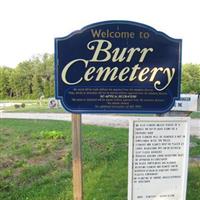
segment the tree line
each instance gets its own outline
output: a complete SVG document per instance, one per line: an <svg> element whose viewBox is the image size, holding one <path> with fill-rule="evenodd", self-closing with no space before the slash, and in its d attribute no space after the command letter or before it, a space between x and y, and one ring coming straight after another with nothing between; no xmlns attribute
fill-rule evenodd
<svg viewBox="0 0 200 200"><path fill-rule="evenodd" d="M16 68L0 67L0 99L6 99L10 98L21 99L37 99L42 96L46 97L50 97L54 96L54 60L53 55L49 54L43 54L45 55L36 56L29 60L28 61L24 61L18 64Z"/></svg>
<svg viewBox="0 0 200 200"><path fill-rule="evenodd" d="M43 96L46 98L54 96L54 55L45 53L44 55L36 56L31 59L27 61L24 61L18 64L16 68L10 68L3 66L0 67L0 99L12 99L10 98L19 99L37 99ZM193 93L200 94L200 64L184 64L182 67L182 79L181 84L182 93Z"/></svg>

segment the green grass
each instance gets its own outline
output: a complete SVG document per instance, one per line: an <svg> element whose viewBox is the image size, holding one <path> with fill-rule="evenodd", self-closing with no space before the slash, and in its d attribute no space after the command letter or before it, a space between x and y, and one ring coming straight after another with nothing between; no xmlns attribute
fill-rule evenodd
<svg viewBox="0 0 200 200"><path fill-rule="evenodd" d="M200 158L200 139L198 137L194 136L192 138L191 136L191 141L190 142L194 145L191 149L190 147L190 156L193 157L199 156Z"/></svg>
<svg viewBox="0 0 200 200"><path fill-rule="evenodd" d="M32 103L39 102L39 99L35 100L36 99L1 99L0 102L5 103L9 102L20 103L22 102L27 103ZM42 99L43 102L48 102L48 99Z"/></svg>
<svg viewBox="0 0 200 200"><path fill-rule="evenodd" d="M200 198L200 165L198 166L190 166L189 168L188 185L187 196L187 200L199 200Z"/></svg>
<svg viewBox="0 0 200 200"><path fill-rule="evenodd" d="M189 116L192 118L196 118L200 119L200 112L191 112L193 113Z"/></svg>
<svg viewBox="0 0 200 200"><path fill-rule="evenodd" d="M0 120L0 199L7 200L72 200L72 173L71 169L72 165L71 154L71 127L70 123L61 121L27 120ZM109 199L117 200L126 199L127 191L127 129L119 129L89 126L83 126L83 145L84 175L84 192L86 200L111 200Z"/></svg>
<svg viewBox="0 0 200 200"><path fill-rule="evenodd" d="M63 113L65 112L62 107L50 109L47 105L41 105L43 106L37 105L26 105L26 107L24 108L17 108L17 109L13 106L8 107L4 109L2 109L6 112L10 112L25 113Z"/></svg>
<svg viewBox="0 0 200 200"><path fill-rule="evenodd" d="M64 130L69 128L69 124L65 126L56 123L52 123L44 121L38 122L40 121L6 120L0 120L0 150L0 199L20 200L31 199L62 199L62 192L67 193L64 189L66 187L71 187L71 169L66 170L66 164L70 150L68 151L67 147L70 143L70 135ZM65 136L60 137L60 132L66 133Z"/></svg>
<svg viewBox="0 0 200 200"><path fill-rule="evenodd" d="M2 108L5 112L17 112L21 113L23 112L28 113L26 112L41 113L63 113L65 112L63 108L61 107L52 108L48 108L48 99L45 99L40 102L39 100L16 100L10 101L12 100L5 101L5 100L0 102L10 102L18 104L20 104L24 103L25 105L25 107L24 108L20 106L19 108L15 108L15 106L11 106Z"/></svg>
<svg viewBox="0 0 200 200"><path fill-rule="evenodd" d="M72 200L72 175L71 134L71 125L69 122L59 121L33 120L7 120L2 119L0 122L0 199L5 200ZM127 161L128 157L127 153L128 145L128 130L124 129L90 126L83 126L83 156L84 186L84 200L126 200L127 194ZM187 200L195 200L200 199L200 166L192 164L189 169L188 185ZM190 156L200 156L199 151L194 150L200 143L198 138L192 137L191 140L198 145L190 150Z"/></svg>

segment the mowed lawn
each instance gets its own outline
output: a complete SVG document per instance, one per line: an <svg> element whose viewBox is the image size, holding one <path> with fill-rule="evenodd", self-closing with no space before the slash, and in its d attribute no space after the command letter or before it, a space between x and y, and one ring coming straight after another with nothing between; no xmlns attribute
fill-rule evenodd
<svg viewBox="0 0 200 200"><path fill-rule="evenodd" d="M28 120L15 120L11 119L7 120L1 119L0 122L0 200L72 200L72 166L71 143L71 123L62 121ZM83 134L83 156L84 186L84 200L127 200L127 176L128 144L128 129L113 128L90 126L83 126L82 130ZM200 199L200 166L193 164L189 169L188 192L187 200L196 200ZM197 156L200 145L199 140L195 138L196 148L193 154Z"/></svg>

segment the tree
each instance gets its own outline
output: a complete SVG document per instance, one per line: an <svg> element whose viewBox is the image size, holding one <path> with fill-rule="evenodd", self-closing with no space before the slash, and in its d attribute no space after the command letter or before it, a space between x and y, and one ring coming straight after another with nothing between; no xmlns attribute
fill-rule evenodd
<svg viewBox="0 0 200 200"><path fill-rule="evenodd" d="M17 98L39 98L40 96L45 94L46 98L47 97L51 96L52 92L52 86L53 68L53 55L47 54L42 55L44 56L37 56L27 61L24 61L18 64L16 68L13 69L5 67L0 67L0 95L1 99L6 98L12 97Z"/></svg>
<svg viewBox="0 0 200 200"><path fill-rule="evenodd" d="M200 94L200 65L189 64L185 64L184 66L183 64L182 81L182 92L185 93L195 93Z"/></svg>
<svg viewBox="0 0 200 200"><path fill-rule="evenodd" d="M4 99L8 97L11 97L12 96L12 92L11 92L12 90L9 83L9 78L12 71L12 69L7 67L0 67L0 99Z"/></svg>
<svg viewBox="0 0 200 200"><path fill-rule="evenodd" d="M34 74L33 79L33 83L32 81L33 87L33 92L32 97L36 99L41 98L39 97L45 95L43 94L43 90L44 90L41 77L37 74Z"/></svg>
<svg viewBox="0 0 200 200"><path fill-rule="evenodd" d="M18 78L18 81L21 83L16 85L18 85L18 91L20 91L20 96L23 98L31 98L33 92L32 87L32 82L34 71L33 69L34 67L31 60L27 61L26 61L19 63L15 70Z"/></svg>

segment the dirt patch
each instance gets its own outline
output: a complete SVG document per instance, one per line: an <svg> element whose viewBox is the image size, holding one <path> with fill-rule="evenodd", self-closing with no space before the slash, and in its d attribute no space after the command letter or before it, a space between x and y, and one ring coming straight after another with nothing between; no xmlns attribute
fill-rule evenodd
<svg viewBox="0 0 200 200"><path fill-rule="evenodd" d="M194 157L189 159L189 162L190 166L200 167L200 156L198 157Z"/></svg>
<svg viewBox="0 0 200 200"><path fill-rule="evenodd" d="M56 150L53 152L51 152L45 155L36 156L32 158L30 158L27 162L28 164L35 165L41 165L46 163L52 161L62 160L67 154L67 150L66 148L62 148L64 149Z"/></svg>
<svg viewBox="0 0 200 200"><path fill-rule="evenodd" d="M15 166L15 162L16 164L19 160L15 157L11 157L11 158L2 159L1 157L0 168L0 169L11 168Z"/></svg>
<svg viewBox="0 0 200 200"><path fill-rule="evenodd" d="M33 165L38 165L45 164L46 163L48 159L47 158L49 157L45 156L36 156L38 157L34 157L28 160L27 163Z"/></svg>
<svg viewBox="0 0 200 200"><path fill-rule="evenodd" d="M14 161L9 159L6 160L2 161L1 161L0 165L0 169L8 168L8 167L12 166Z"/></svg>
<svg viewBox="0 0 200 200"><path fill-rule="evenodd" d="M16 177L20 175L23 171L23 168L21 167L16 169L15 170L13 176Z"/></svg>
<svg viewBox="0 0 200 200"><path fill-rule="evenodd" d="M54 152L55 158L56 160L60 160L64 158L65 156L66 158L67 152L66 148L62 148L64 149L57 150Z"/></svg>
<svg viewBox="0 0 200 200"><path fill-rule="evenodd" d="M10 136L10 135L12 131L12 129L6 128L1 128L1 134L2 132L4 136Z"/></svg>

